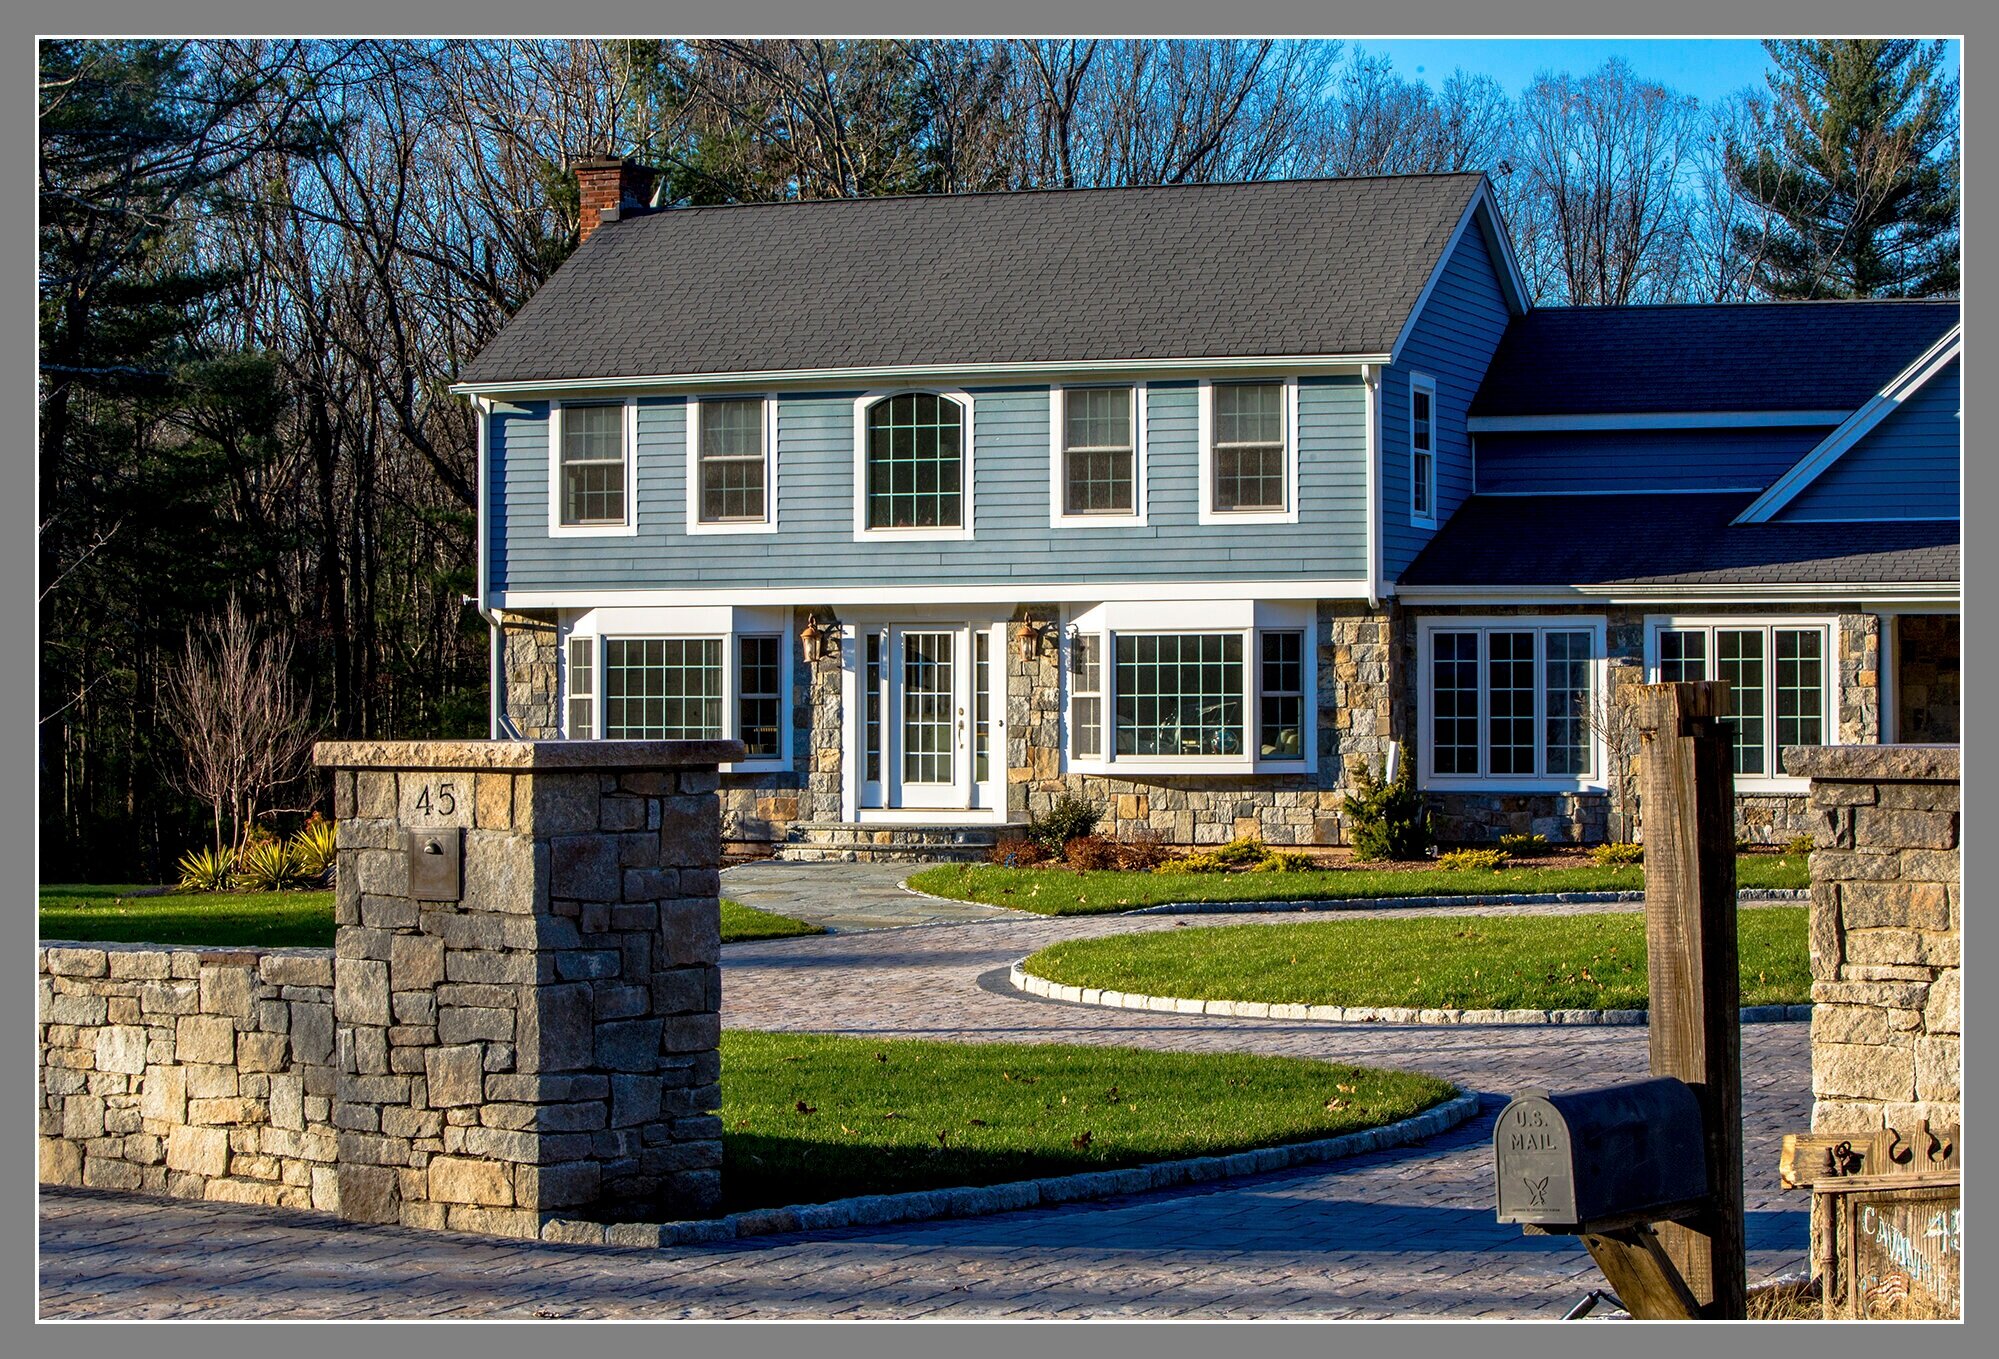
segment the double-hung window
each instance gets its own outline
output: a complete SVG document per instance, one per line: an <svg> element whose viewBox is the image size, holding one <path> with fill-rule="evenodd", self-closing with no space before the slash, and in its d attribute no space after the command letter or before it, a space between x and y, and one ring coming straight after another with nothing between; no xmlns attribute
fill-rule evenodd
<svg viewBox="0 0 1999 1359"><path fill-rule="evenodd" d="M1734 768L1740 782L1782 781L1778 752L1786 746L1819 746L1834 741L1832 667L1836 634L1832 619L1654 619L1648 620L1647 670L1654 683L1723 679L1730 685L1730 717L1726 719L1734 734Z"/></svg>
<svg viewBox="0 0 1999 1359"><path fill-rule="evenodd" d="M968 396L925 391L861 398L856 404L856 538L863 540L875 535L914 538L970 538L972 519L972 405Z"/></svg>
<svg viewBox="0 0 1999 1359"><path fill-rule="evenodd" d="M636 518L632 485L633 405L623 401L604 402L561 402L552 407L551 429L552 463L551 471L550 530L553 534L625 534L635 532Z"/></svg>
<svg viewBox="0 0 1999 1359"><path fill-rule="evenodd" d="M786 666L783 634L742 632L725 636L571 635L565 643L565 734L571 739L679 740L688 739L740 739L748 749L735 768L780 766L786 750Z"/></svg>
<svg viewBox="0 0 1999 1359"><path fill-rule="evenodd" d="M1202 433L1199 521L1210 523L1256 521L1297 522L1296 387L1291 381L1217 382L1202 383L1200 417Z"/></svg>
<svg viewBox="0 0 1999 1359"><path fill-rule="evenodd" d="M1528 790L1596 787L1602 785L1604 757L1599 737L1605 630L1601 618L1429 618L1419 622L1419 746L1427 786L1499 786Z"/></svg>
<svg viewBox="0 0 1999 1359"><path fill-rule="evenodd" d="M765 532L775 529L774 403L761 397L704 398L688 402L689 498L687 529L694 534Z"/></svg>
<svg viewBox="0 0 1999 1359"><path fill-rule="evenodd" d="M1051 442L1055 450L1051 491L1054 523L1078 526L1144 524L1143 447L1143 387L1126 386L1092 387L1055 387L1051 391Z"/></svg>
<svg viewBox="0 0 1999 1359"><path fill-rule="evenodd" d="M1437 517L1436 502L1435 415L1436 390L1434 380L1422 374L1412 374L1410 380L1410 407L1409 411L1411 496L1410 509L1412 525L1434 527Z"/></svg>

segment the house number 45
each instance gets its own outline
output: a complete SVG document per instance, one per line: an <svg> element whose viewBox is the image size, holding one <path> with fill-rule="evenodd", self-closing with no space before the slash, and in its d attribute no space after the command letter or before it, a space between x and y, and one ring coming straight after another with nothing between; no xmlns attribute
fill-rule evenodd
<svg viewBox="0 0 1999 1359"><path fill-rule="evenodd" d="M448 817L455 812L456 802L453 783L445 782L434 787L427 785L422 788L415 803L415 809L424 815L436 814Z"/></svg>

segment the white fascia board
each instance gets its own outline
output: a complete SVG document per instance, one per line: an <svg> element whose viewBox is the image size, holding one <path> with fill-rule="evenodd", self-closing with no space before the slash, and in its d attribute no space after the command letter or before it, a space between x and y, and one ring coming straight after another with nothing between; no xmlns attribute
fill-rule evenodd
<svg viewBox="0 0 1999 1359"><path fill-rule="evenodd" d="M1520 586L1401 586L1399 598L1409 605L1608 605L1653 603L1666 600L1689 603L1771 603L1775 604L1864 602L1870 604L1957 604L1961 597L1960 582L1703 585L1699 584Z"/></svg>
<svg viewBox="0 0 1999 1359"><path fill-rule="evenodd" d="M1470 433L1625 431L1834 426L1849 418L1851 412L1845 409L1711 412L1674 412L1492 416L1468 417L1467 428Z"/></svg>
<svg viewBox="0 0 1999 1359"><path fill-rule="evenodd" d="M1488 242L1488 253L1494 241L1500 244L1498 277L1512 315L1524 315L1531 305L1509 241L1492 202L1489 182L1482 182L1456 224L1398 334L1386 362L1391 365L1397 362L1420 316L1442 278L1466 231L1482 218L1485 225L1481 228Z"/></svg>
<svg viewBox="0 0 1999 1359"><path fill-rule="evenodd" d="M942 364L669 374L556 380L540 379L451 385L450 392L468 395L553 396L588 391L636 393L743 387L796 389L858 383L872 387L942 381L998 383L1020 380L1047 381L1080 381L1143 377L1160 381L1174 376L1313 373L1353 373L1363 364L1387 362L1387 354L1110 359L1045 363Z"/></svg>
<svg viewBox="0 0 1999 1359"><path fill-rule="evenodd" d="M744 606L754 605L843 606L943 605L1248 599L1355 600L1367 598L1367 582L1356 580L1263 580L1183 582L1058 582L1015 581L1003 584L762 587L758 588L614 589L509 590L501 592L495 603L507 609L581 609L615 607L669 607L693 604Z"/></svg>
<svg viewBox="0 0 1999 1359"><path fill-rule="evenodd" d="M1815 447L1770 485L1768 489L1737 516L1736 523L1766 523L1854 445L1961 353L1962 322L1957 324Z"/></svg>

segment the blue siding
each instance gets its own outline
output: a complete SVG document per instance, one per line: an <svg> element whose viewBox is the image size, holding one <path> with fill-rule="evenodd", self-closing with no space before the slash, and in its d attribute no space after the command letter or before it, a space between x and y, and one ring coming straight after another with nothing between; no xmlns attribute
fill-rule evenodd
<svg viewBox="0 0 1999 1359"><path fill-rule="evenodd" d="M1798 428L1501 433L1475 435L1477 486L1480 493L1600 493L1652 489L1704 491L1764 488L1822 441L1830 426Z"/></svg>
<svg viewBox="0 0 1999 1359"><path fill-rule="evenodd" d="M1961 398L1959 362L1955 358L1814 479L1775 518L1789 521L1834 520L1959 519Z"/></svg>
<svg viewBox="0 0 1999 1359"><path fill-rule="evenodd" d="M1465 233L1417 320L1397 363L1384 372L1382 384L1382 547L1385 579L1394 581L1434 533L1410 523L1409 376L1413 370L1436 379L1435 441L1437 466L1437 523L1442 525L1472 491L1472 460L1465 424L1467 410L1510 318L1495 267L1482 232L1475 227Z"/></svg>
<svg viewBox="0 0 1999 1359"><path fill-rule="evenodd" d="M680 398L644 399L638 410L638 532L634 537L550 537L547 532L547 408L543 402L494 413L490 436L494 506L492 582L496 590L736 588L1021 582L1025 592L1033 583L1304 578L1358 579L1365 556L1364 399L1357 378L1305 380L1299 395L1300 523L1296 524L1199 525L1197 387L1191 382L1153 384L1148 393L1148 523L1146 527L1053 529L1049 524L1049 391L1045 386L974 390L974 539L967 541L853 542L854 391L783 396L778 402L778 533L689 538L685 531L685 406Z"/></svg>

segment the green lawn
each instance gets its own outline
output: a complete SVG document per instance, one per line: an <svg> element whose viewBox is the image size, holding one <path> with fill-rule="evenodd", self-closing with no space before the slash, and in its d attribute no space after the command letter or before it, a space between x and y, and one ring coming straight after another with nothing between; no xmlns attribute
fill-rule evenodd
<svg viewBox="0 0 1999 1359"><path fill-rule="evenodd" d="M967 1044L725 1030L722 1038L725 1211L1098 1170L1326 1137L1400 1120L1454 1095L1454 1086L1429 1076L1269 1056L1176 1053L1068 1045Z"/></svg>
<svg viewBox="0 0 1999 1359"><path fill-rule="evenodd" d="M912 874L909 886L938 896L1015 908L1045 915L1103 914L1167 903L1221 901L1290 901L1412 896L1643 890L1641 866L1520 867L1494 871L1339 868L1291 873L1162 873L1106 871L1081 873L1065 868L1010 868L988 865L945 864ZM1810 882L1805 858L1741 854L1736 862L1739 888L1806 888Z"/></svg>
<svg viewBox="0 0 1999 1359"><path fill-rule="evenodd" d="M39 932L40 938L226 947L331 947L335 941L330 890L259 893L181 893L136 897L129 894L144 888L122 885L44 885L39 892ZM725 898L722 902L722 942L824 933L820 927L778 914L756 910Z"/></svg>
<svg viewBox="0 0 1999 1359"><path fill-rule="evenodd" d="M1028 972L1063 984L1175 997L1325 1005L1438 1008L1635 1009L1648 1007L1644 915L1629 913L1556 916L1449 916L1188 928L1072 941L1045 948L1025 961ZM1738 916L1742 1004L1805 1004L1810 998L1806 908L1782 906L1744 909Z"/></svg>

